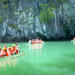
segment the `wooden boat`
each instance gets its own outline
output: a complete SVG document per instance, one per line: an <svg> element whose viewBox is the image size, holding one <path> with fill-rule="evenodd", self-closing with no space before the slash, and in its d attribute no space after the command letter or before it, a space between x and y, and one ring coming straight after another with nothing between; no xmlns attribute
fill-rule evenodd
<svg viewBox="0 0 75 75"><path fill-rule="evenodd" d="M33 41L29 40L29 44L34 44L43 43L43 41L37 40L39 41L33 40L35 41L31 40Z"/></svg>
<svg viewBox="0 0 75 75"><path fill-rule="evenodd" d="M0 62L1 62L12 59L16 58L20 56L25 55L25 52L20 52L20 53L10 56L6 57L8 56L2 57L0 57Z"/></svg>

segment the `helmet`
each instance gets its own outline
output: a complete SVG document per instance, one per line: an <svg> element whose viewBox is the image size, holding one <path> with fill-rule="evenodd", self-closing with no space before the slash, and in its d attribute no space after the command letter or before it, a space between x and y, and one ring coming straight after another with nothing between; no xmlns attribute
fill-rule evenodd
<svg viewBox="0 0 75 75"><path fill-rule="evenodd" d="M15 47L15 44L11 45L14 47Z"/></svg>
<svg viewBox="0 0 75 75"><path fill-rule="evenodd" d="M4 50L6 50L5 46L3 49Z"/></svg>
<svg viewBox="0 0 75 75"><path fill-rule="evenodd" d="M11 48L10 46L9 49Z"/></svg>

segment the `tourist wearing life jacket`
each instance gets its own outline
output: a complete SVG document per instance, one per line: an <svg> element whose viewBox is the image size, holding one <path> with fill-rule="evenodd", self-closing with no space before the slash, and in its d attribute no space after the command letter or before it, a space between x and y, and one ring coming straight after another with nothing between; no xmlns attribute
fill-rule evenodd
<svg viewBox="0 0 75 75"><path fill-rule="evenodd" d="M42 40L40 38L39 43L42 43Z"/></svg>
<svg viewBox="0 0 75 75"><path fill-rule="evenodd" d="M17 49L16 50L15 54L18 54L19 53Z"/></svg>
<svg viewBox="0 0 75 75"><path fill-rule="evenodd" d="M9 47L8 50L9 56L13 55L13 51L11 47Z"/></svg>
<svg viewBox="0 0 75 75"><path fill-rule="evenodd" d="M0 46L0 57L4 57L3 52Z"/></svg>
<svg viewBox="0 0 75 75"><path fill-rule="evenodd" d="M4 45L5 50L4 51L6 52L5 56L10 56L10 54L8 50L7 45Z"/></svg>
<svg viewBox="0 0 75 75"><path fill-rule="evenodd" d="M3 53L4 57L6 53L5 49L6 50L5 46L3 49Z"/></svg>
<svg viewBox="0 0 75 75"><path fill-rule="evenodd" d="M37 40L33 39L32 40L32 44L37 44L38 43Z"/></svg>
<svg viewBox="0 0 75 75"><path fill-rule="evenodd" d="M7 51L7 45L4 45L4 49L5 47Z"/></svg>
<svg viewBox="0 0 75 75"><path fill-rule="evenodd" d="M38 39L39 38L35 39L35 42L38 43Z"/></svg>
<svg viewBox="0 0 75 75"><path fill-rule="evenodd" d="M3 55L5 56L9 56L7 49L4 47L3 50Z"/></svg>
<svg viewBox="0 0 75 75"><path fill-rule="evenodd" d="M38 42L39 40L37 37L36 41Z"/></svg>
<svg viewBox="0 0 75 75"><path fill-rule="evenodd" d="M32 43L34 43L34 39L32 39Z"/></svg>
<svg viewBox="0 0 75 75"><path fill-rule="evenodd" d="M14 55L16 52L16 48L14 43L12 47L13 53Z"/></svg>
<svg viewBox="0 0 75 75"><path fill-rule="evenodd" d="M29 40L29 44L33 43L32 42L32 40Z"/></svg>
<svg viewBox="0 0 75 75"><path fill-rule="evenodd" d="M19 53L20 51L18 44L17 42L16 45L16 49Z"/></svg>

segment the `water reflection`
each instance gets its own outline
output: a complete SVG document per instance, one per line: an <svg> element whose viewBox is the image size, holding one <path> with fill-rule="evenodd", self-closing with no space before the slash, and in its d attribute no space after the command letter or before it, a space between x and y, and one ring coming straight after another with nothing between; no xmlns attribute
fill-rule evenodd
<svg viewBox="0 0 75 75"><path fill-rule="evenodd" d="M41 56L41 52L42 50L43 44L39 43L40 44L29 44L29 52L33 52L31 53L39 55L40 54Z"/></svg>
<svg viewBox="0 0 75 75"><path fill-rule="evenodd" d="M14 59L10 59L2 61L0 61L0 71L1 69L5 71L6 71L8 67L11 68L11 67L15 68L16 64L18 61L16 58Z"/></svg>
<svg viewBox="0 0 75 75"><path fill-rule="evenodd" d="M7 63L3 62L4 67L4 71L6 71L6 64Z"/></svg>

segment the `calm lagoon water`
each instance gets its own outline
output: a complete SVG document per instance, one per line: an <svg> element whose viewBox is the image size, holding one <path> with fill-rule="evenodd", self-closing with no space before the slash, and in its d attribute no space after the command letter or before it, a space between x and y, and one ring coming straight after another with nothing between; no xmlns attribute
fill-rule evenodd
<svg viewBox="0 0 75 75"><path fill-rule="evenodd" d="M25 52L25 55L12 59L8 60L4 58L0 58L0 75L75 75L75 46L72 42L68 41L66 42L46 42L42 44L28 44L27 42L23 42L19 43L18 42L20 50ZM8 46L12 46L12 43L4 43L0 43L0 45L2 48L4 44L6 44Z"/></svg>

